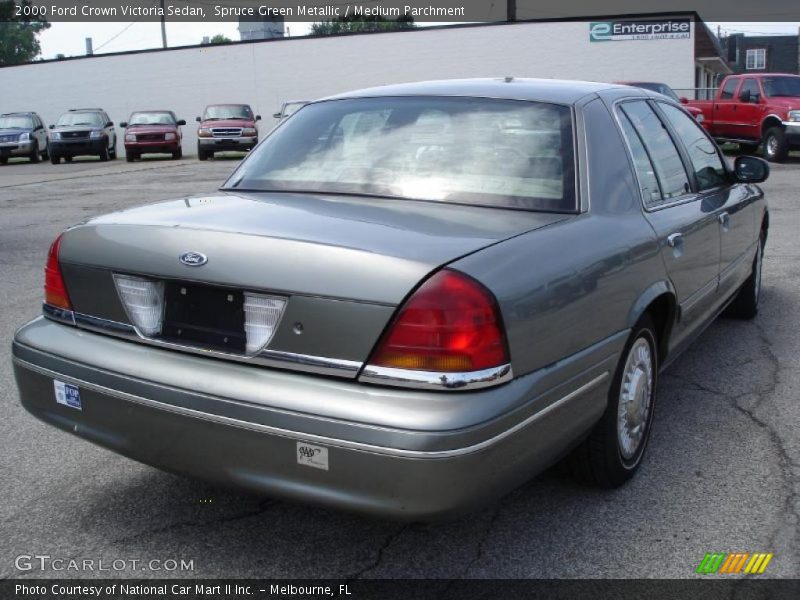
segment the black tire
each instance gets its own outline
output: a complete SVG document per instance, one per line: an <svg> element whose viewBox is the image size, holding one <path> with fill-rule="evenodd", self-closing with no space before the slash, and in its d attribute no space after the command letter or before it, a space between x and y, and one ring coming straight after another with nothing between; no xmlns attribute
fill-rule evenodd
<svg viewBox="0 0 800 600"><path fill-rule="evenodd" d="M208 155L201 145L199 143L197 149L198 158L200 161L204 161L208 159Z"/></svg>
<svg viewBox="0 0 800 600"><path fill-rule="evenodd" d="M55 165L59 164L61 159L62 158L58 155L50 153L50 162Z"/></svg>
<svg viewBox="0 0 800 600"><path fill-rule="evenodd" d="M63 157L65 162L70 163L73 161L73 157L68 155L67 155Z"/></svg>
<svg viewBox="0 0 800 600"><path fill-rule="evenodd" d="M7 165L8 163L8 157L0 157L0 165Z"/></svg>
<svg viewBox="0 0 800 600"><path fill-rule="evenodd" d="M34 141L34 146L29 158L32 163L38 163L40 160L40 153L38 143L37 141Z"/></svg>
<svg viewBox="0 0 800 600"><path fill-rule="evenodd" d="M101 151L99 155L100 161L105 162L109 160L109 150L106 146Z"/></svg>
<svg viewBox="0 0 800 600"><path fill-rule="evenodd" d="M182 148L179 147L177 150L172 153L172 157L174 160L178 160L182 159Z"/></svg>
<svg viewBox="0 0 800 600"><path fill-rule="evenodd" d="M782 127L773 127L764 132L764 156L769 161L779 163L784 162L788 156L789 148L784 131Z"/></svg>
<svg viewBox="0 0 800 600"><path fill-rule="evenodd" d="M733 301L727 308L724 314L727 317L742 319L753 319L758 313L761 290L762 264L763 260L764 239L762 235L759 241L753 263L751 274L742 286Z"/></svg>
<svg viewBox="0 0 800 600"><path fill-rule="evenodd" d="M44 150L41 154L42 161L43 160L47 160L49 157L49 147L50 146L46 145Z"/></svg>
<svg viewBox="0 0 800 600"><path fill-rule="evenodd" d="M636 472L641 464L651 432L656 399L658 376L658 360L656 336L653 323L649 315L644 315L635 326L622 354L609 391L607 408L602 417L586 439L573 452L567 460L573 474L583 481L605 488L616 488L628 481ZM643 427L639 428L641 435L635 445L623 448L618 422L625 374L631 368L635 368L630 377L635 377L633 399L627 403L635 408L634 418L641 414L641 404L633 401L638 398L638 392L649 394L649 403L644 413ZM640 352L647 347L647 355ZM644 388L639 390L640 381ZM632 385L627 379L626 386ZM646 384L649 378L649 390Z"/></svg>
<svg viewBox="0 0 800 600"><path fill-rule="evenodd" d="M111 160L116 160L118 156L117 154L116 141L113 147L109 149L109 156Z"/></svg>
<svg viewBox="0 0 800 600"><path fill-rule="evenodd" d="M131 152L127 152L126 155L126 162L134 162L136 158L134 154Z"/></svg>

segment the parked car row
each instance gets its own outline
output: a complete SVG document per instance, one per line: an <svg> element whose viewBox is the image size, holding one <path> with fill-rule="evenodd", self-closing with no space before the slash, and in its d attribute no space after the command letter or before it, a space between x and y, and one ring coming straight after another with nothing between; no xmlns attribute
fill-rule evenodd
<svg viewBox="0 0 800 600"><path fill-rule="evenodd" d="M6 164L11 157L27 157L34 163L49 158L52 163L69 162L76 156L97 156L103 162L117 157L118 136L113 122L103 108L80 108L68 110L47 130L41 117L36 112L14 112L0 115L0 164ZM212 158L217 151L249 151L259 142L257 123L261 119L248 104L213 104L206 107L202 115L197 117L197 153L200 160ZM146 154L170 154L174 160L183 156L183 136L181 128L187 123L170 110L134 111L128 120L119 124L124 129L123 140L127 162L133 162ZM284 103L280 111L274 115L280 122L308 102L294 101Z"/></svg>

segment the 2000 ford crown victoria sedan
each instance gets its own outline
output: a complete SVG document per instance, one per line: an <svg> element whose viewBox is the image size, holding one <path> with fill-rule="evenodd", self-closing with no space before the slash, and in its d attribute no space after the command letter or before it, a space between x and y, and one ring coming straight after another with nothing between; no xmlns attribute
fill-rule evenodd
<svg viewBox="0 0 800 600"><path fill-rule="evenodd" d="M653 422L657 376L722 310L745 318L756 315L769 214L758 183L768 176L766 162L742 156L731 169L712 140L684 109L663 96L631 87L575 82L505 79L430 82L365 90L310 103L274 130L240 166L216 195L165 202L89 220L64 232L52 245L46 265L44 315L19 329L13 344L14 366L22 403L37 418L126 456L157 467L278 496L395 517L429 518L462 512L504 494L565 455L577 473L607 488L623 484L640 466Z"/></svg>

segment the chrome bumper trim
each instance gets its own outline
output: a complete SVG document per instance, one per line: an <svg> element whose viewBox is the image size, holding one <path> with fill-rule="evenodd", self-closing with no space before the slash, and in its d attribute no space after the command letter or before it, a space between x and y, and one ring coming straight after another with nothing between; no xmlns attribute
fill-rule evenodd
<svg viewBox="0 0 800 600"><path fill-rule="evenodd" d="M73 311L53 306L43 302L42 309L45 316L55 321L74 326L76 325L75 314Z"/></svg>
<svg viewBox="0 0 800 600"><path fill-rule="evenodd" d="M418 371L367 365L359 378L359 382L389 386L419 389L457 391L468 391L503 384L513 379L513 373L510 363L496 367L473 372L453 373Z"/></svg>
<svg viewBox="0 0 800 600"><path fill-rule="evenodd" d="M317 374L353 378L361 368L363 363L357 361L305 355L266 349L254 356L241 355L183 345L143 336L132 325L98 318L80 313L75 313L73 324L88 330L158 347L176 350L193 354L224 359L248 364L287 369Z"/></svg>
<svg viewBox="0 0 800 600"><path fill-rule="evenodd" d="M510 428L492 437L473 445L449 450L433 451L408 450L374 445L293 431L256 423L249 422L168 404L88 382L44 368L19 358L13 357L14 364L42 375L70 383L82 388L153 408L171 412L185 416L302 441L318 443L326 446L373 453L401 458L424 459L436 459L457 457L481 451L497 443L539 420L551 412L575 398L593 389L605 380L609 375L608 370ZM115 376L128 377L114 373Z"/></svg>

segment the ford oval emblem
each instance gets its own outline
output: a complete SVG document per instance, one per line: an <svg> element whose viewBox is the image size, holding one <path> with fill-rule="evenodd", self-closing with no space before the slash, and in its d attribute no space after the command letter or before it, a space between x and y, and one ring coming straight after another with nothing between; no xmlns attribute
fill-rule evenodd
<svg viewBox="0 0 800 600"><path fill-rule="evenodd" d="M202 266L208 262L207 256L201 253L197 252L190 251L182 254L179 258L180 262L188 266Z"/></svg>

